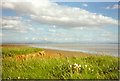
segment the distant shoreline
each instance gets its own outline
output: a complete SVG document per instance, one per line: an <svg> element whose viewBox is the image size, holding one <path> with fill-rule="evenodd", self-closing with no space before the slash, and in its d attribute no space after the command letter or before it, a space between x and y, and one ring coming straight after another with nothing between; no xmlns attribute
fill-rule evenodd
<svg viewBox="0 0 120 81"><path fill-rule="evenodd" d="M80 50L67 49L63 48L54 47L42 46L28 45L31 47L41 48L46 49L51 49L56 50L69 51L79 52L90 53L88 51Z"/></svg>
<svg viewBox="0 0 120 81"><path fill-rule="evenodd" d="M45 53L48 55L52 56L56 56L57 54L61 54L61 55L73 57L78 56L87 56L96 55L94 54L85 53L81 52L69 51L61 50L51 49L47 49L41 48L44 49ZM0 46L5 47L27 47L25 46L30 47L29 45L22 44L18 45L20 44L3 44ZM35 48L34 46L33 48Z"/></svg>
<svg viewBox="0 0 120 81"><path fill-rule="evenodd" d="M81 52L69 51L60 50L52 49L44 49L45 53L49 55L55 55L59 53L65 56L73 57L76 56L87 56L98 55L96 54L92 54Z"/></svg>
<svg viewBox="0 0 120 81"><path fill-rule="evenodd" d="M79 56L83 55L81 56L88 55L102 55L104 54L96 53L92 53L87 51L79 50L63 49L65 48L60 49L62 48L52 47L48 47L46 46L45 48L41 46L34 45L28 44L2 44L2 46L21 46L19 47L23 46L32 47L41 48L45 50L48 54L55 54L60 53L64 54L68 56L72 56L75 55ZM111 55L110 54L110 56L111 56ZM115 57L116 57L116 56L115 55Z"/></svg>
<svg viewBox="0 0 120 81"><path fill-rule="evenodd" d="M49 45L45 44L47 45L41 45L37 44L39 45L33 44L33 45L29 45L27 46L33 47L45 49L56 50L66 51L75 52L80 52L81 53L95 55L93 54L99 55L103 55L104 54L105 55L116 56L118 55L110 55L110 54L106 52L107 53L97 51L93 51L87 50L88 51L77 49L64 48L57 46L52 46L48 44ZM73 45L73 47L74 47L74 46Z"/></svg>

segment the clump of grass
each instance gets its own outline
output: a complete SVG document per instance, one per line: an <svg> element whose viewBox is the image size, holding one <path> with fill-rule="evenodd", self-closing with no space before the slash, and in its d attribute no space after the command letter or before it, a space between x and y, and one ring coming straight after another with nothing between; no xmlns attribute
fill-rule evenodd
<svg viewBox="0 0 120 81"><path fill-rule="evenodd" d="M106 56L87 56L85 57L78 57L74 58L70 57L64 58L59 57L57 58L51 58L49 59L45 58L37 57L33 59L24 61L16 62L14 57L13 57L9 59L5 59L2 64L2 78L5 79L119 79L118 72L119 74L118 63L118 57ZM75 63L80 65L79 69L78 70L74 69L75 65Z"/></svg>
<svg viewBox="0 0 120 81"><path fill-rule="evenodd" d="M30 47L2 47L2 56L6 57L7 56L13 56L19 54L20 55L24 54L35 53L39 51L43 51L43 49Z"/></svg>

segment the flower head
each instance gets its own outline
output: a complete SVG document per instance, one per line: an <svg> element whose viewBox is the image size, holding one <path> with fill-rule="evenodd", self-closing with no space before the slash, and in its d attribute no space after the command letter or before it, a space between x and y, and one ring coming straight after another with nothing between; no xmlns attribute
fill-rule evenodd
<svg viewBox="0 0 120 81"><path fill-rule="evenodd" d="M79 65L79 69L81 67L80 63Z"/></svg>
<svg viewBox="0 0 120 81"><path fill-rule="evenodd" d="M70 68L72 68L72 65L70 65Z"/></svg>
<svg viewBox="0 0 120 81"><path fill-rule="evenodd" d="M20 79L20 77L17 78Z"/></svg>
<svg viewBox="0 0 120 81"><path fill-rule="evenodd" d="M79 65L75 63L74 66L78 66Z"/></svg>
<svg viewBox="0 0 120 81"><path fill-rule="evenodd" d="M87 67L87 65L84 66Z"/></svg>

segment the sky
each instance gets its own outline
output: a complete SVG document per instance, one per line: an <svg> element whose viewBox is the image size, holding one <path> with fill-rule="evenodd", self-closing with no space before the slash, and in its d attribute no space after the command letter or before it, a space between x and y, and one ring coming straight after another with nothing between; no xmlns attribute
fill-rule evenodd
<svg viewBox="0 0 120 81"><path fill-rule="evenodd" d="M1 16L2 22L0 23L2 26L2 34L0 34L2 38L2 43L117 43L118 41L118 3L116 2L51 2L47 0L38 3L33 1L27 2L3 2L1 10L2 12L2 18Z"/></svg>

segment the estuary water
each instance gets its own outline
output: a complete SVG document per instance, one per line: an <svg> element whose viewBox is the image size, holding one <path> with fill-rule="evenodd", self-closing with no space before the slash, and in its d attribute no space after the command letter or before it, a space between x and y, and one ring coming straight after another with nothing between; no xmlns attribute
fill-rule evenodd
<svg viewBox="0 0 120 81"><path fill-rule="evenodd" d="M41 48L48 49L54 49L58 50L71 51L83 52L93 54L102 54L114 56L118 56L118 44L31 44L28 46L33 47Z"/></svg>

